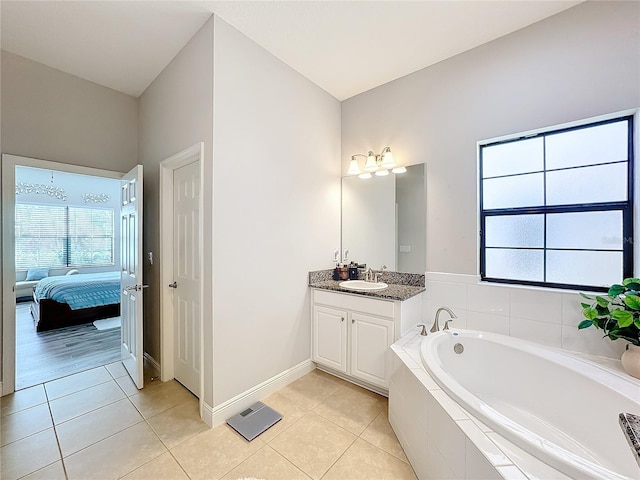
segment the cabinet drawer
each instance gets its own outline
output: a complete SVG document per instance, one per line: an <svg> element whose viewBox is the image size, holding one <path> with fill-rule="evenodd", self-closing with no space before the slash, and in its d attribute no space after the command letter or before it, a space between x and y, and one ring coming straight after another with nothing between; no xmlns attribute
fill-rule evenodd
<svg viewBox="0 0 640 480"><path fill-rule="evenodd" d="M333 307L341 308L390 318L394 318L395 312L395 302L376 299L369 297L336 293L328 291L313 289L314 299L314 303L327 305Z"/></svg>

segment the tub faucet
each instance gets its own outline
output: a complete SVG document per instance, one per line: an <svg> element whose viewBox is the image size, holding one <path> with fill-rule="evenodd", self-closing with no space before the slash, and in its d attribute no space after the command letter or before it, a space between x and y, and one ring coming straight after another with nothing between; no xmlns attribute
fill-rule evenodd
<svg viewBox="0 0 640 480"><path fill-rule="evenodd" d="M427 335L427 331L426 329L427 325L423 323L419 323L415 325L418 327L421 327L420 335L422 336L426 336Z"/></svg>
<svg viewBox="0 0 640 480"><path fill-rule="evenodd" d="M430 331L432 333L438 332L440 330L439 325L439 316L442 311L446 311L450 316L452 319L457 317L454 312L450 309L446 307L441 307L436 311L434 323ZM448 329L448 328L445 324L445 328Z"/></svg>

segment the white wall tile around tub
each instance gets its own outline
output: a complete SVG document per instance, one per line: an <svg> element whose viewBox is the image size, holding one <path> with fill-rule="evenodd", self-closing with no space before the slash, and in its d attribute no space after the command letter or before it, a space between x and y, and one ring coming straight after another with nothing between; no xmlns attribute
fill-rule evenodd
<svg viewBox="0 0 640 480"><path fill-rule="evenodd" d="M459 283L435 281L428 281L429 299L431 305L439 307L444 306L448 307L452 309L458 308L465 309L467 302L467 285Z"/></svg>
<svg viewBox="0 0 640 480"><path fill-rule="evenodd" d="M495 314L500 315L509 315L509 311L510 307L509 302L509 288L500 286L477 284L477 285L467 285L467 310L471 311Z"/></svg>
<svg viewBox="0 0 640 480"><path fill-rule="evenodd" d="M458 479L443 457L440 452L436 447L437 441L430 436L430 443L426 452L426 456L428 465L428 471L425 480L458 480ZM419 476L420 480L422 480L423 476Z"/></svg>
<svg viewBox="0 0 640 480"><path fill-rule="evenodd" d="M450 273L442 272L426 272L426 280L434 280L442 282L448 282L468 284L476 284L479 279L479 275L459 274Z"/></svg>
<svg viewBox="0 0 640 480"><path fill-rule="evenodd" d="M589 303L578 295L579 294L566 293L562 295L562 324L564 325L577 327L578 325L584 318L582 311L581 303L584 302Z"/></svg>
<svg viewBox="0 0 640 480"><path fill-rule="evenodd" d="M581 297L576 294L563 294L562 303L562 348L568 350L619 359L623 352L627 343L621 340L612 341L603 337L603 332L592 327L582 330L578 330L577 326L584 318L582 314Z"/></svg>
<svg viewBox="0 0 640 480"><path fill-rule="evenodd" d="M563 294L531 289L519 288L509 288L510 298L510 316L543 322L559 324L562 322L562 302Z"/></svg>
<svg viewBox="0 0 640 480"><path fill-rule="evenodd" d="M429 432L430 450L434 447L439 450L446 463L453 472L457 478L462 479L466 478L466 466L464 461L466 444L465 443L466 437L454 420L452 420L435 398L432 395L429 400L428 424ZM437 440L432 443L432 439Z"/></svg>
<svg viewBox="0 0 640 480"><path fill-rule="evenodd" d="M510 336L517 337L544 345L561 348L562 342L562 325L558 324L548 323L522 318L511 317L510 324Z"/></svg>
<svg viewBox="0 0 640 480"><path fill-rule="evenodd" d="M466 453L465 457L466 465L466 474L468 479L481 480L502 480L501 476L491 463L486 459L468 438L466 440Z"/></svg>
<svg viewBox="0 0 640 480"><path fill-rule="evenodd" d="M497 467L497 469L505 480L529 480L514 464L509 466L505 466Z"/></svg>
<svg viewBox="0 0 640 480"><path fill-rule="evenodd" d="M469 329L495 333L506 335L510 334L510 325L509 317L505 316L486 313L482 313L473 311L467 311L467 328Z"/></svg>
<svg viewBox="0 0 640 480"><path fill-rule="evenodd" d="M456 422L467 437L467 441L470 442L487 461L490 465L495 466L509 465L513 463L496 445L472 420L461 420ZM479 478L473 476L471 472L467 471L467 478ZM469 450L467 445L467 454Z"/></svg>
<svg viewBox="0 0 640 480"><path fill-rule="evenodd" d="M606 338L602 338L603 336L602 330L597 330L593 327L581 330L578 330L576 326L562 325L562 348L568 350L607 357L615 359L619 359L626 347L626 342L622 340L612 341Z"/></svg>

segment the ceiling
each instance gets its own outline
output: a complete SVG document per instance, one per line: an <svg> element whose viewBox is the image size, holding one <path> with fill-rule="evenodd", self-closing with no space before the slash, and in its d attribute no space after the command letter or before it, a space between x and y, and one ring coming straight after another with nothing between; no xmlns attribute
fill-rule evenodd
<svg viewBox="0 0 640 480"><path fill-rule="evenodd" d="M342 100L436 63L546 18L581 2L577 1L515 1L511 0L427 1L75 1L46 1L2 0L0 4L2 49L136 97L140 95L214 12L219 16L336 98Z"/></svg>

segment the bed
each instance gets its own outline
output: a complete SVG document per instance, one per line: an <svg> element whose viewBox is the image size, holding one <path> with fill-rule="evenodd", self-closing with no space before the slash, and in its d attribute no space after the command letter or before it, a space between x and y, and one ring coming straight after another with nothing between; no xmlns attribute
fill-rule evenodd
<svg viewBox="0 0 640 480"><path fill-rule="evenodd" d="M35 288L33 296L34 300L31 307L31 313L36 323L36 331L40 332L68 326L91 322L100 319L120 316L120 272L106 272L102 273L67 275L47 277L39 281Z"/></svg>

